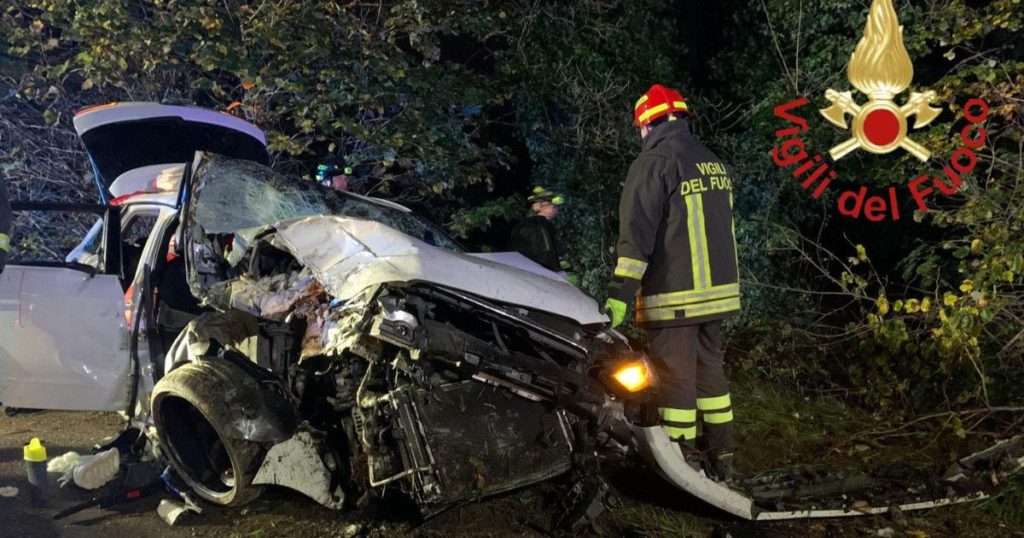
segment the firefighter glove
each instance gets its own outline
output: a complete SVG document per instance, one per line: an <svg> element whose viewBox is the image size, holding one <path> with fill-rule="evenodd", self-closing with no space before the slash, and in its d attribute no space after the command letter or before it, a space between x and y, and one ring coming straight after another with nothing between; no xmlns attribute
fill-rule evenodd
<svg viewBox="0 0 1024 538"><path fill-rule="evenodd" d="M2 273L6 264L10 242L9 236L3 233L0 233L0 273Z"/></svg>
<svg viewBox="0 0 1024 538"><path fill-rule="evenodd" d="M612 298L608 298L604 306L604 312L610 316L612 321L612 328L617 327L622 324L625 318L627 307L626 303L617 299Z"/></svg>

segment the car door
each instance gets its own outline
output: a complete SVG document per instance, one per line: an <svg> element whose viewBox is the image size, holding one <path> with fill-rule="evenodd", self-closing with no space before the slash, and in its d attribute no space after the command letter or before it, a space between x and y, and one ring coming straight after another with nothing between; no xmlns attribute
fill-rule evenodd
<svg viewBox="0 0 1024 538"><path fill-rule="evenodd" d="M121 267L120 208L101 205L14 203L15 229L8 265L0 276L0 400L6 407L106 411L126 409L130 366L122 284L118 276ZM103 217L102 245L97 267L65 260L67 255L88 232L97 214Z"/></svg>

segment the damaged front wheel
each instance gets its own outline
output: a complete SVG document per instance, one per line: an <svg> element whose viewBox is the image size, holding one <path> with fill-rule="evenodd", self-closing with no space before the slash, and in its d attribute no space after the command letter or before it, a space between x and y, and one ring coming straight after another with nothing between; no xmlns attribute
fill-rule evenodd
<svg viewBox="0 0 1024 538"><path fill-rule="evenodd" d="M262 444L234 435L238 424L233 425L225 414L231 395L238 393L238 386L224 370L238 368L226 362L214 360L188 364L171 372L155 386L153 396L153 416L163 453L168 457L172 465L199 496L215 504L232 507L243 506L258 497L263 487L251 484L267 452Z"/></svg>

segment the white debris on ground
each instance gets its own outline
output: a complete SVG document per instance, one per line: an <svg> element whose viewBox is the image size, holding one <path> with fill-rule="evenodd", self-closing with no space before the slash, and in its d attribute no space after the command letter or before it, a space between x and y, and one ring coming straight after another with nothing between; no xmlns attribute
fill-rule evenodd
<svg viewBox="0 0 1024 538"><path fill-rule="evenodd" d="M117 475L120 465L120 455L115 447L95 455L83 457L81 464L75 467L72 473L75 485L87 490L94 490L100 488L111 480Z"/></svg>
<svg viewBox="0 0 1024 538"><path fill-rule="evenodd" d="M50 460L47 465L47 472L63 475L58 479L59 486L63 487L70 482L83 489L90 490L98 489L114 478L119 470L120 456L116 447L97 454L83 456L74 451L70 451Z"/></svg>
<svg viewBox="0 0 1024 538"><path fill-rule="evenodd" d="M20 490L16 487L10 486L2 486L0 489L0 497L11 498L17 496Z"/></svg>
<svg viewBox="0 0 1024 538"><path fill-rule="evenodd" d="M51 458L47 464L47 472L51 473L66 474L70 473L81 461L82 456L78 453L74 451L69 451L57 457Z"/></svg>
<svg viewBox="0 0 1024 538"><path fill-rule="evenodd" d="M184 503L168 499L162 499L157 508L157 513L169 526L173 526L186 514L190 512L198 513L202 512L193 505L191 506Z"/></svg>

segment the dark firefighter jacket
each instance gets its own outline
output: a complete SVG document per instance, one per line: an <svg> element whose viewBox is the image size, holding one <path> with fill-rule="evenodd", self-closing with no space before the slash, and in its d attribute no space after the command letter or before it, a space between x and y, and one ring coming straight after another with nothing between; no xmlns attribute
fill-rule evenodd
<svg viewBox="0 0 1024 538"><path fill-rule="evenodd" d="M13 221L13 217L7 194L6 181L0 177L0 271L2 271L7 261L7 256L10 245L10 238L12 231Z"/></svg>
<svg viewBox="0 0 1024 538"><path fill-rule="evenodd" d="M545 217L538 215L533 215L525 218L517 223L512 232L508 246L509 250L519 252L528 258L552 271L558 272L566 268L562 266L561 259L564 254L564 247L559 239L554 225Z"/></svg>
<svg viewBox="0 0 1024 538"><path fill-rule="evenodd" d="M727 317L740 309L737 259L732 207L731 175L720 159L691 134L685 118L660 124L645 139L642 151L631 166L620 202L618 255L610 296L628 303L641 291L636 300L637 320L647 328L695 324Z"/></svg>

